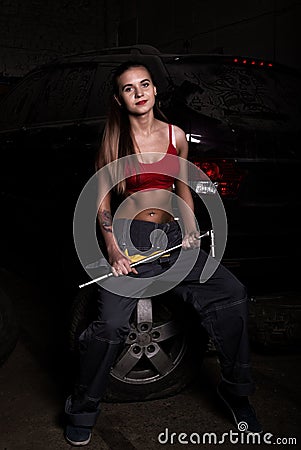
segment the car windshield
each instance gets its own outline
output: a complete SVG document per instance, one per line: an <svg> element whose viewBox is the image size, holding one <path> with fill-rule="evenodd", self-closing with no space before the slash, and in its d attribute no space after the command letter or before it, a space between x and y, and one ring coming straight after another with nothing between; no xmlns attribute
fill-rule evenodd
<svg viewBox="0 0 301 450"><path fill-rule="evenodd" d="M218 149L216 144L224 143L223 152L227 151L227 143L232 154L235 146L236 156L251 157L296 157L299 153L297 148L300 137L301 123L301 108L300 79L295 73L267 66L237 64L233 63L190 60L182 61L168 61L167 66L174 89L174 98L177 104L185 106L187 114L190 118L189 127L195 142L198 135L203 145L202 150L212 150L216 153ZM243 147L238 144L244 142Z"/></svg>

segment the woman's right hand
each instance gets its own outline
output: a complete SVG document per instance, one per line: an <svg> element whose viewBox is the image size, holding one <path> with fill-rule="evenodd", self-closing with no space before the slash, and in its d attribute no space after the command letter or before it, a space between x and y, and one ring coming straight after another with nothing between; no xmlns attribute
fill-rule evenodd
<svg viewBox="0 0 301 450"><path fill-rule="evenodd" d="M117 277L117 276L126 275L131 272L135 274L138 274L137 270L134 268L130 266L131 262L129 258L128 258L118 249L114 249L109 252L109 262L112 268L112 271L113 275Z"/></svg>

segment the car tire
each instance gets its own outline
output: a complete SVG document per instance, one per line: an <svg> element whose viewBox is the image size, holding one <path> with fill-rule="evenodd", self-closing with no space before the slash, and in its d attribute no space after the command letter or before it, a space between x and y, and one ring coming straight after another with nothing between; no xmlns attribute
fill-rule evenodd
<svg viewBox="0 0 301 450"><path fill-rule="evenodd" d="M2 365L7 359L14 349L18 340L19 333L19 329L13 306L12 302L4 290L0 287L0 365Z"/></svg>
<svg viewBox="0 0 301 450"><path fill-rule="evenodd" d="M130 321L131 329L126 341L121 347L119 354L112 368L106 392L103 400L109 402L142 401L167 397L178 393L193 381L199 371L208 343L207 335L200 325L196 316L190 308L182 304L179 309L179 302L165 294L154 299L140 299ZM96 316L96 289L85 288L85 290L79 292L72 305L69 332L69 344L72 354L78 357L78 338L81 333Z"/></svg>

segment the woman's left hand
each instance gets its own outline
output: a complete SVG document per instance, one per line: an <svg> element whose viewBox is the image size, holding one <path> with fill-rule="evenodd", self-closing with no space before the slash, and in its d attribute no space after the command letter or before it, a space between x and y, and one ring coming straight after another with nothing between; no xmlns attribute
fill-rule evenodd
<svg viewBox="0 0 301 450"><path fill-rule="evenodd" d="M189 249L196 248L200 247L200 239L198 239L200 235L201 234L197 231L193 231L191 232L186 234L183 239L182 244L183 249Z"/></svg>

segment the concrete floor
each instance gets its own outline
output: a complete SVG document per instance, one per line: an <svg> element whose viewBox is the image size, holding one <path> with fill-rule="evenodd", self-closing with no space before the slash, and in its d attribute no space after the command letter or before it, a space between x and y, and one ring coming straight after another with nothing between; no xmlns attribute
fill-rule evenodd
<svg viewBox="0 0 301 450"><path fill-rule="evenodd" d="M55 299L55 290L12 275L1 271L1 282L10 290L15 302L16 312L22 323L20 338L14 351L0 369L0 450L57 450L70 448L63 438L63 408L65 397L71 388L68 384L68 369L62 337L59 311L63 308ZM216 433L219 441L223 434L235 429L227 412L215 394L215 385L219 376L218 366L215 355L208 355L205 359L199 379L177 395L168 398L138 403L104 403L97 425L94 430L92 440L87 448L94 450L139 450L211 448L215 444L181 444L178 439L179 433L186 433L187 437L182 436L183 440L196 439L196 432L202 440L202 433ZM291 447L300 448L301 437L300 426L301 421L300 394L300 375L301 353L284 351L279 354L261 354L253 350L252 355L254 377L258 387L252 399L253 404L263 425L265 433L271 433L270 442L276 442L277 438L297 438L297 444L292 443ZM169 437L167 444L159 443L158 436L167 429L169 434L174 433L174 444ZM241 443L234 445L226 438L222 448L243 448ZM260 448L266 444L251 445L252 448Z"/></svg>

